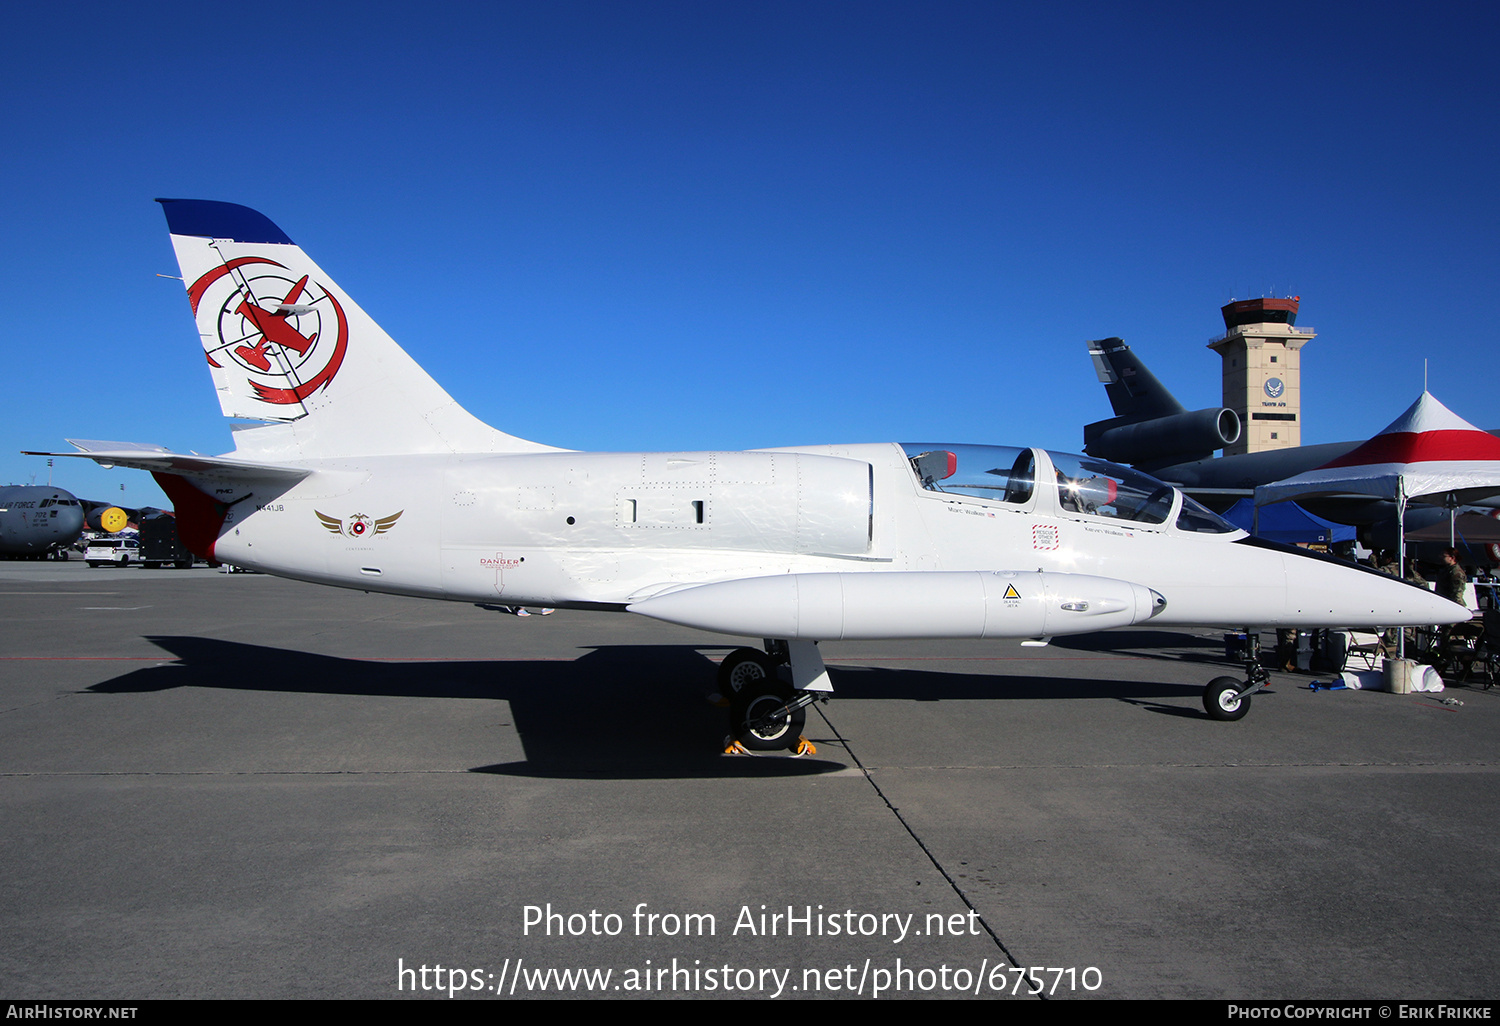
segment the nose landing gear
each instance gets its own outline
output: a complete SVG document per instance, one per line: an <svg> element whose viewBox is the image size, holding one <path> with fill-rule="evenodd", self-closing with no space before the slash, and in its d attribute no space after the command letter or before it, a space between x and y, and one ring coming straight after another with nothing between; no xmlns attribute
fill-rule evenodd
<svg viewBox="0 0 1500 1026"><path fill-rule="evenodd" d="M1235 721L1244 717L1249 711L1251 695L1264 689L1269 683L1269 674L1258 662L1246 661L1246 679L1242 682L1233 677L1223 676L1210 681L1203 692L1203 705L1210 718L1222 721Z"/></svg>

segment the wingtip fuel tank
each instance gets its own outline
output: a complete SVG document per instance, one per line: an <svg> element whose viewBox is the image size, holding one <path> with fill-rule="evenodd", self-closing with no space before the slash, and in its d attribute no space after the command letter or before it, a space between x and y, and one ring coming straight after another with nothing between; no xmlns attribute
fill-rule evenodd
<svg viewBox="0 0 1500 1026"><path fill-rule="evenodd" d="M733 580L678 589L631 604L629 610L655 619L731 635L820 640L863 640L904 638L1028 638L1085 633L1142 622L1162 612L1164 597L1139 584L1089 575L1054 572L991 571L919 572L881 573L802 573Z"/></svg>

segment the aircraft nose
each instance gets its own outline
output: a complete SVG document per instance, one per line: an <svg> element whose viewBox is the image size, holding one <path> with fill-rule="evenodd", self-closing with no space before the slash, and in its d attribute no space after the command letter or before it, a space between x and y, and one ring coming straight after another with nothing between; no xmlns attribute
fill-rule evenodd
<svg viewBox="0 0 1500 1026"><path fill-rule="evenodd" d="M1430 593L1430 597L1432 617L1430 623L1440 625L1447 625L1466 622L1474 618L1475 613L1464 606ZM1430 622L1424 619L1424 623Z"/></svg>
<svg viewBox="0 0 1500 1026"><path fill-rule="evenodd" d="M70 541L80 534L84 525L84 515L80 506L62 507L56 520L56 538L60 541Z"/></svg>
<svg viewBox="0 0 1500 1026"><path fill-rule="evenodd" d="M66 505L57 511L57 516L52 521L52 544L72 544L77 536L84 533L84 511L82 505Z"/></svg>
<svg viewBox="0 0 1500 1026"><path fill-rule="evenodd" d="M1446 625L1468 621L1472 615L1468 609L1419 586L1366 569L1288 554L1284 558L1288 612L1298 622L1323 622L1351 626L1379 626Z"/></svg>

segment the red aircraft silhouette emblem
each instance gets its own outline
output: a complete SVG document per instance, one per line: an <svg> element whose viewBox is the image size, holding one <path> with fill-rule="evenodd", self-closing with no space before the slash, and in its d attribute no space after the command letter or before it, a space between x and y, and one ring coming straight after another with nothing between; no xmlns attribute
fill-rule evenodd
<svg viewBox="0 0 1500 1026"><path fill-rule="evenodd" d="M220 310L227 314L236 300L232 311L251 326L251 338L227 338L222 320L216 330L220 344L206 354L210 366L223 368L213 355L216 350L230 349L245 370L275 375L272 345L305 359L320 341L320 331L303 336L289 318L308 309L299 305L309 287L310 277L304 274L271 310L256 302L248 280L242 278ZM327 387L340 367L347 348L349 329L346 315L334 294L313 282L313 287L323 294L312 302L321 305L325 317L332 312L337 330L326 363L312 375L301 379L300 375L309 369L305 363L276 376L280 381L291 380L291 387L249 379L255 398L268 403L285 405L301 402L318 389ZM238 268L256 264L286 270L284 265L264 257L239 257L209 271L190 286L187 292L195 317L208 290ZM254 279L262 283L279 276L271 274Z"/></svg>
<svg viewBox="0 0 1500 1026"><path fill-rule="evenodd" d="M287 320L287 312L283 309L269 311L248 299L243 299L235 312L245 317L261 334L261 338L252 345L241 345L235 349L236 355L263 372L269 372L271 365L267 353L267 347L271 342L304 356L316 341L318 333L314 332L311 336L303 336ZM305 274L292 288L280 305L283 308L295 306L310 278Z"/></svg>

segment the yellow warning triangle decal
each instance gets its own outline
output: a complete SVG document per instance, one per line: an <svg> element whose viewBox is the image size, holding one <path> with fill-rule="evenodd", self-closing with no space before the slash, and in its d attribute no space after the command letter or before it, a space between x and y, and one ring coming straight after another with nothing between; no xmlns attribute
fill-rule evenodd
<svg viewBox="0 0 1500 1026"><path fill-rule="evenodd" d="M1014 587L1014 586L1008 584L1005 592L1003 596L1004 599L1018 599L1021 597Z"/></svg>

